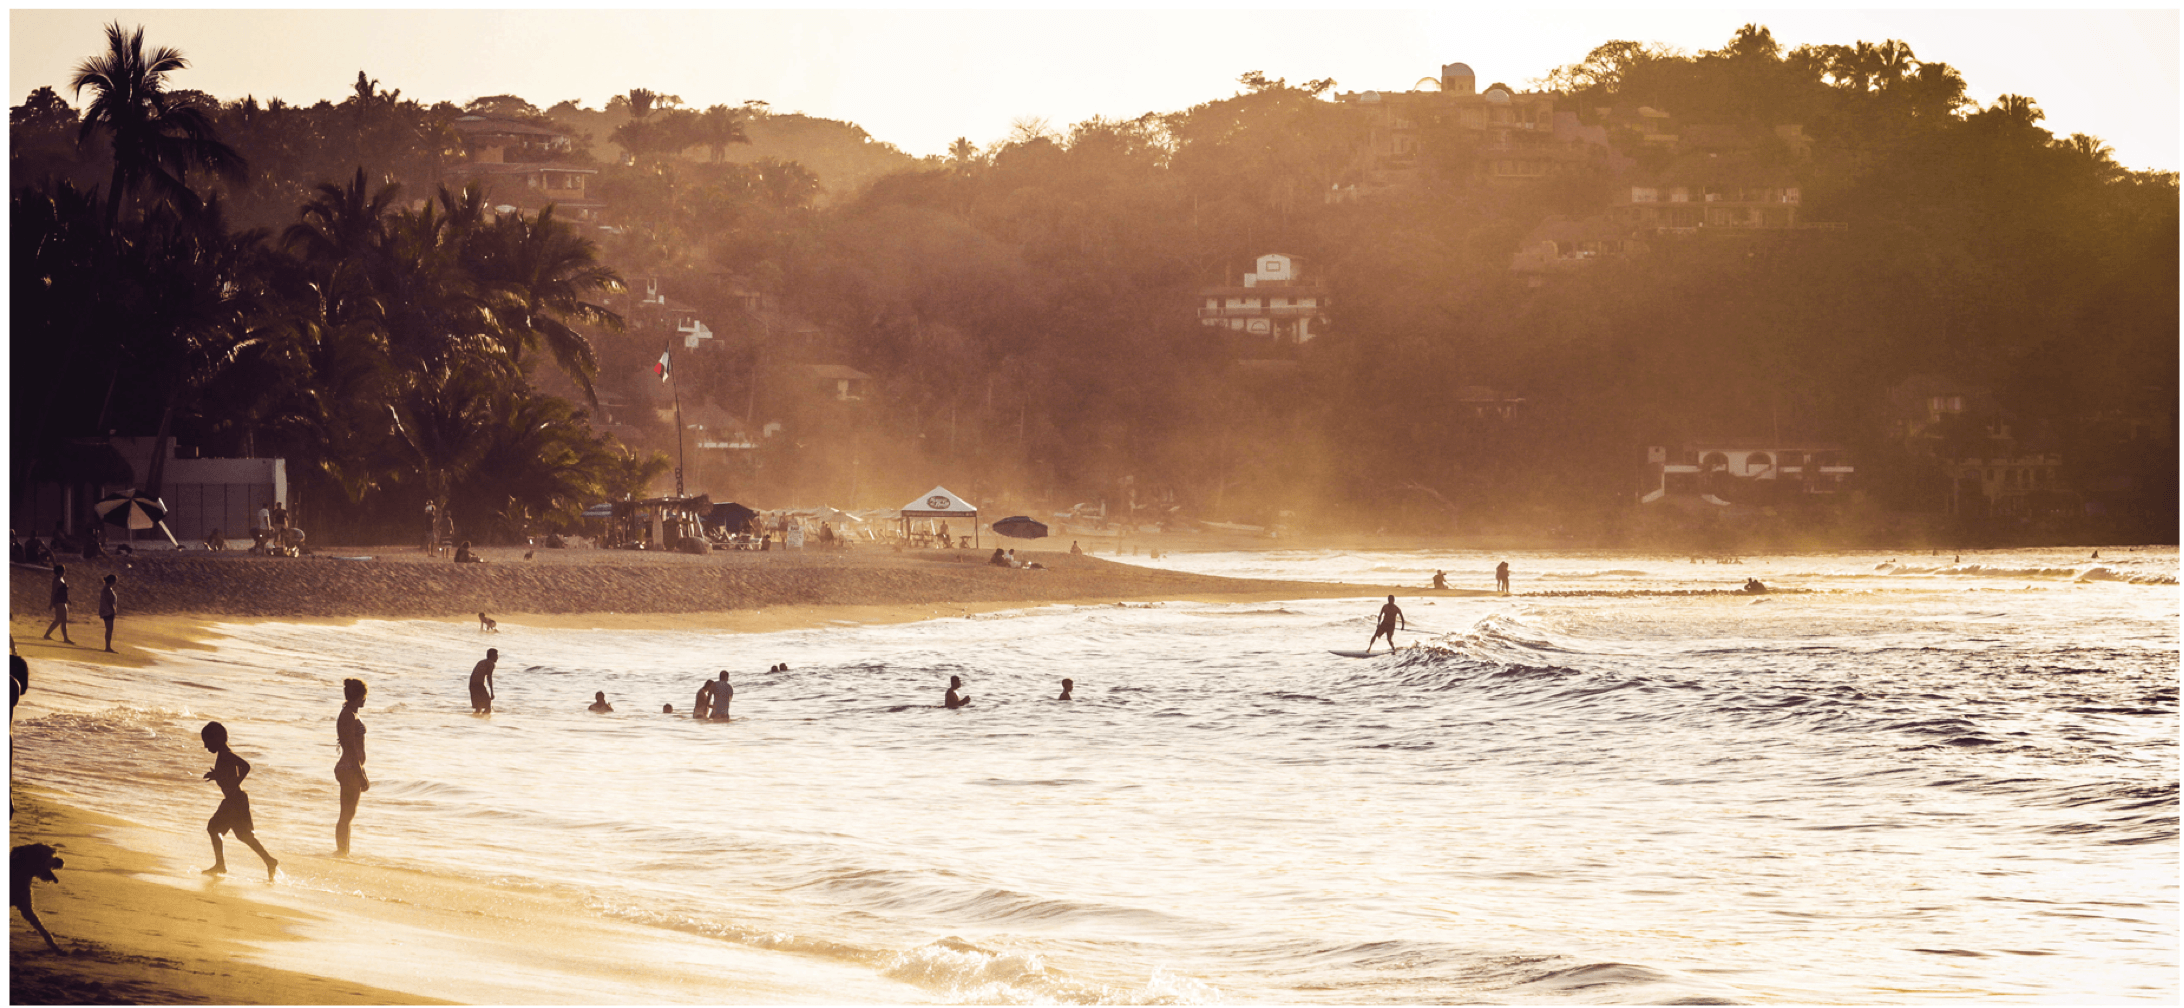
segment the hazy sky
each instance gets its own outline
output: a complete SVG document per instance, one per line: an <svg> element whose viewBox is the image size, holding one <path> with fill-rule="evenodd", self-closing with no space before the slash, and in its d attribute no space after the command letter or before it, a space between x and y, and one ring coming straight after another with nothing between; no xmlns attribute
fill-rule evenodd
<svg viewBox="0 0 2184 1008"><path fill-rule="evenodd" d="M773 10L602 12L567 9L464 11L374 10L14 10L10 16L10 105L41 84L61 87L72 66L103 48L102 23L144 24L150 44L179 47L193 62L172 84L232 99L246 94L304 103L346 96L360 68L409 99L464 101L482 95L513 92L543 107L568 98L597 109L612 95L643 86L701 106L761 98L778 110L848 120L914 154L938 154L958 135L983 145L1003 137L1018 117L1042 117L1058 128L1097 115L1126 118L1178 109L1235 93L1237 75L1255 69L1296 82L1333 76L1340 90L1407 89L1446 62L1467 62L1484 85L1499 80L1520 87L1610 39L1660 41L1691 50L1718 48L1747 20L1766 24L1783 45L1902 39L1920 58L1953 64L1982 104L2005 92L2034 97L2055 133L2087 132L2108 141L2126 167L2178 169L2178 11L1818 10L1772 12L1468 9L1337 11L1261 7L1154 13L1116 10L855 11Z"/></svg>

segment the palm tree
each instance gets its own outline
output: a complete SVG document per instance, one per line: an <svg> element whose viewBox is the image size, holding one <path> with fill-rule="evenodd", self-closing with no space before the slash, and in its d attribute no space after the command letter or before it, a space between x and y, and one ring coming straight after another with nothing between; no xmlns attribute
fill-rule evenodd
<svg viewBox="0 0 2184 1008"><path fill-rule="evenodd" d="M619 274L599 261L596 246L554 215L550 205L533 218L511 213L481 230L464 250L463 264L489 294L502 351L519 366L523 352L543 347L594 403L593 380L598 365L590 342L570 325L570 321L618 330L622 324L621 316L586 298L625 289Z"/></svg>
<svg viewBox="0 0 2184 1008"><path fill-rule="evenodd" d="M142 27L126 33L117 22L107 26L108 52L80 63L70 81L78 97L89 86L95 97L85 109L78 136L81 141L101 129L110 134L114 162L107 194L106 224L110 230L117 222L121 204L141 182L150 181L167 199L184 208L195 208L200 201L186 183L187 170L199 164L240 182L245 163L241 155L217 139L210 118L194 104L174 100L165 87L165 75L189 66L180 51L165 46L146 54Z"/></svg>
<svg viewBox="0 0 2184 1008"><path fill-rule="evenodd" d="M744 110L723 105L714 105L704 110L699 121L698 135L702 137L704 145L710 150L713 162L723 160L727 145L739 143L747 144L751 142L744 129Z"/></svg>

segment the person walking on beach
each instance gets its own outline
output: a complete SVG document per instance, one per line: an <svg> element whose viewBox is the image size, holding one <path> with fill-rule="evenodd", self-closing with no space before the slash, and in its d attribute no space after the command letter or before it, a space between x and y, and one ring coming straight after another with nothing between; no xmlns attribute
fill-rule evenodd
<svg viewBox="0 0 2184 1008"><path fill-rule="evenodd" d="M274 882L278 861L269 854L255 837L249 799L240 786L251 770L250 764L228 748L228 732L219 722L209 722L200 732L205 749L216 754L215 767L202 776L220 785L224 799L206 826L215 855L215 864L201 873L209 875L225 874L226 868L221 834L231 832L260 856L266 866L268 882Z"/></svg>
<svg viewBox="0 0 2184 1008"><path fill-rule="evenodd" d="M484 659L477 663L470 674L469 685L470 697L474 713L490 714L495 696L493 676L499 651L489 648Z"/></svg>
<svg viewBox="0 0 2184 1008"><path fill-rule="evenodd" d="M100 594L98 614L104 623L105 633L105 652L113 653L112 640L114 629L114 622L118 613L118 594L116 589L117 575L107 574L104 578L104 585Z"/></svg>
<svg viewBox="0 0 2184 1008"><path fill-rule="evenodd" d="M367 685L358 678L343 679L344 702L336 721L337 745L341 751L333 771L340 790L340 814L335 828L336 856L345 857L349 854L351 823L355 815L361 794L369 789L370 784L363 767L366 757L364 738L366 730L358 715L367 695Z"/></svg>
<svg viewBox="0 0 2184 1008"><path fill-rule="evenodd" d="M1495 569L1496 585L1498 593L1505 595L1509 594L1510 586L1510 571L1509 564L1505 561L1501 561Z"/></svg>
<svg viewBox="0 0 2184 1008"><path fill-rule="evenodd" d="M728 670L720 670L717 679L707 683L704 691L708 704L708 718L716 720L729 720L734 689L730 682L730 674Z"/></svg>
<svg viewBox="0 0 2184 1008"><path fill-rule="evenodd" d="M1388 639L1391 649L1394 650L1393 634L1401 623L1403 629L1407 630L1407 621L1399 607L1395 603L1395 597L1391 594L1379 612L1379 618L1373 638L1369 641L1367 651L1383 636Z"/></svg>
<svg viewBox="0 0 2184 1008"><path fill-rule="evenodd" d="M958 691L962 685L960 677L952 675L946 692L944 696L944 708L952 710L967 706L972 702L968 696L959 695Z"/></svg>
<svg viewBox="0 0 2184 1008"><path fill-rule="evenodd" d="M49 595L49 605L54 615L53 621L46 630L42 639L50 640L53 631L57 628L61 631L64 643L73 644L68 632L69 587L64 577L65 567L57 563L52 566L52 577Z"/></svg>

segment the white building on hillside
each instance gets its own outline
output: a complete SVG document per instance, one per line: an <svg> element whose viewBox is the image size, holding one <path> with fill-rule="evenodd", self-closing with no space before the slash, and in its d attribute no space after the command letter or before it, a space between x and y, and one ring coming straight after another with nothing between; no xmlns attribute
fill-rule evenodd
<svg viewBox="0 0 2184 1008"><path fill-rule="evenodd" d="M1322 312L1330 301L1327 289L1306 279L1303 261L1294 256L1281 253L1268 253L1257 258L1255 272L1243 274L1240 286L1203 288L1201 292L1200 319L1203 326L1217 327L1299 343L1311 339L1325 324Z"/></svg>

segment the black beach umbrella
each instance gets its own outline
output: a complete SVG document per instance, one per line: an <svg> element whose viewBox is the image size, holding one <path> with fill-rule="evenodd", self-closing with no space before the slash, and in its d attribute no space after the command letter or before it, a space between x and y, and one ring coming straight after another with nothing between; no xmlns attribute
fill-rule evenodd
<svg viewBox="0 0 2184 1008"><path fill-rule="evenodd" d="M94 504L93 509L102 522L131 530L157 528L172 542L176 541L173 534L163 523L168 510L159 499L140 495L134 492L111 494Z"/></svg>
<svg viewBox="0 0 2184 1008"><path fill-rule="evenodd" d="M992 530L1001 535L1017 538L1032 539L1045 537L1049 534L1047 526L1028 517L1022 516L1012 516L993 522L991 526Z"/></svg>
<svg viewBox="0 0 2184 1008"><path fill-rule="evenodd" d="M93 509L105 523L129 529L149 529L158 525L166 515L166 508L160 500L129 492L111 494L94 504Z"/></svg>

